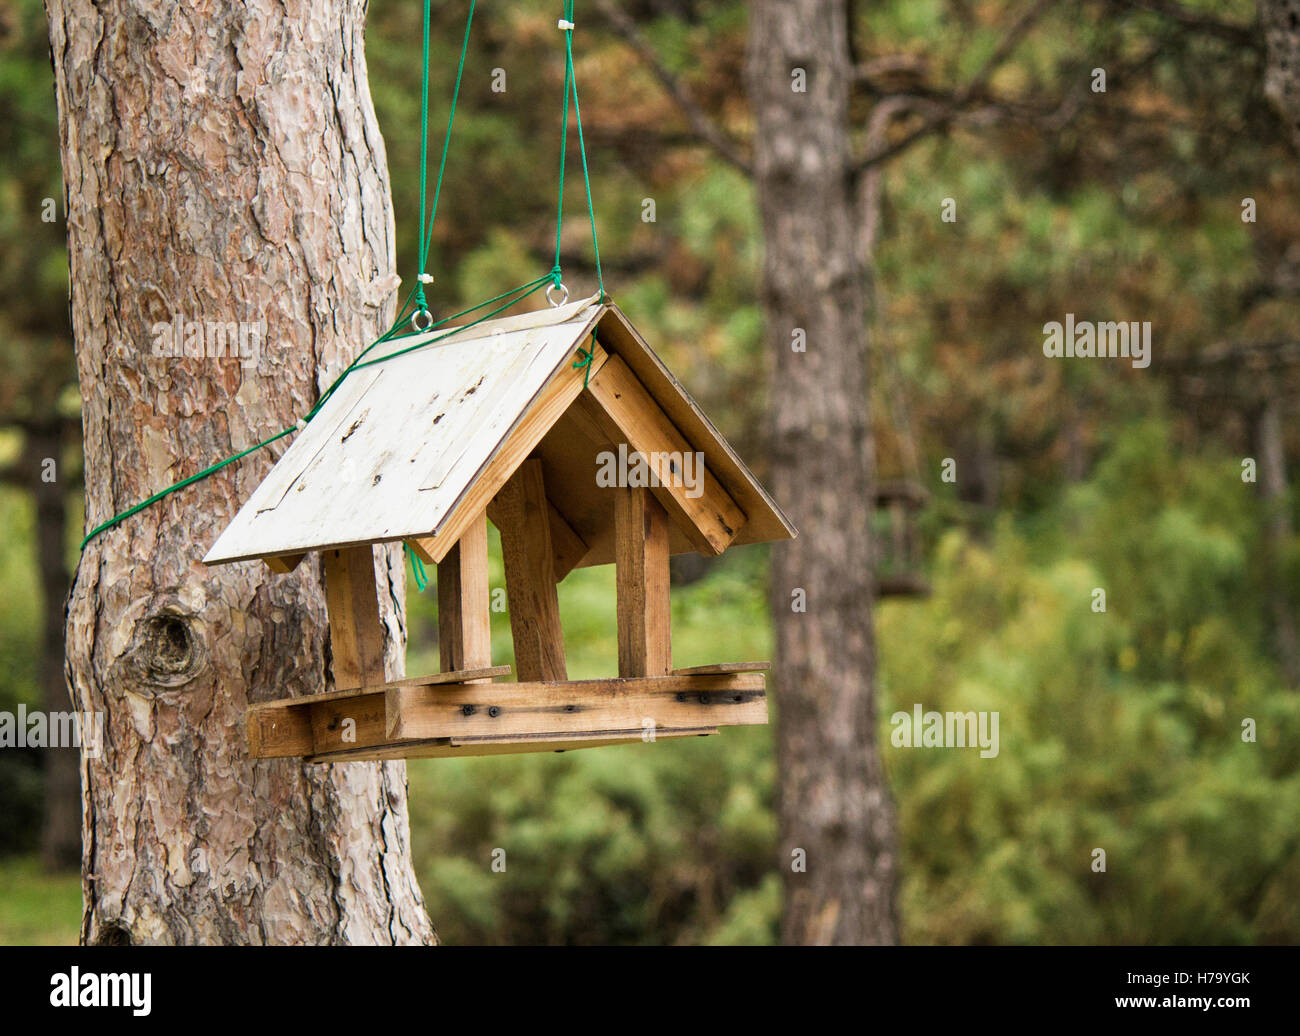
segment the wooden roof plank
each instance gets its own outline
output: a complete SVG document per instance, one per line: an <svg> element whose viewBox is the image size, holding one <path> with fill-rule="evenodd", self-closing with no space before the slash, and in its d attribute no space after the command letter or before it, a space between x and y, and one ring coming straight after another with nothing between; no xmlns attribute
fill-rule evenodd
<svg viewBox="0 0 1300 1036"><path fill-rule="evenodd" d="M460 536L465 523L486 507L528 457L550 429L583 390L584 374L565 363L537 395L533 402L526 408L498 447L465 485L463 492L441 524L422 545L435 560L440 560ZM603 350L593 343L591 366L598 371L607 358Z"/></svg>
<svg viewBox="0 0 1300 1036"><path fill-rule="evenodd" d="M706 463L746 516L746 522L733 541L738 544L792 539L798 533L785 514L754 476L690 395L630 323L619 307L611 302L606 306L597 329L598 338L609 352L620 357L659 404L675 426L697 450L705 453Z"/></svg>
<svg viewBox="0 0 1300 1036"><path fill-rule="evenodd" d="M657 484L652 491L669 512L674 514L701 553L718 556L733 540L748 519L708 469L707 456L697 471L693 454L697 452L673 424L656 399L649 394L622 359L615 356L591 381L582 399L588 416L606 428L609 438L626 443L630 450L637 453ZM699 486L686 485L686 470L674 470L678 464L690 469Z"/></svg>
<svg viewBox="0 0 1300 1036"><path fill-rule="evenodd" d="M593 298L552 311L488 323L353 373L302 431L268 478L256 490L204 559L207 564L431 535L457 507L468 488L554 375L570 364L576 343L584 341L601 308ZM411 346L405 338L386 345L392 351Z"/></svg>
<svg viewBox="0 0 1300 1036"><path fill-rule="evenodd" d="M448 334L445 330L422 336L428 346L353 373L300 434L208 553L204 563L217 564L399 540L417 540L436 560L533 450L552 458L563 443L542 444L610 354L620 358L692 450L704 453L706 468L745 519L732 542L749 543L793 537L793 526L716 429L616 306L593 297L560 308L489 321ZM588 518L575 513L567 485L556 488L551 501L559 513L588 549L577 565L612 561L612 508L601 503ZM698 531L678 515L671 532L671 551L702 547ZM571 369L574 352L591 344L595 331L600 359L589 371ZM571 492L590 511L593 499L585 480ZM414 336L387 344L394 350L421 344Z"/></svg>

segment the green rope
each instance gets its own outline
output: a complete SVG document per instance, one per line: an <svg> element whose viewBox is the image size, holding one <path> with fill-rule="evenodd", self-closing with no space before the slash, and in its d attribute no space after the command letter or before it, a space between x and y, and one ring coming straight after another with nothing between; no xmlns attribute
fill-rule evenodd
<svg viewBox="0 0 1300 1036"><path fill-rule="evenodd" d="M431 0L425 0L423 8L423 45L420 129L419 184L420 200L420 236L418 242L418 265L416 291L416 304L419 309L425 308L426 301L423 286L426 261L424 235L426 207L428 115L430 22L431 14Z"/></svg>
<svg viewBox="0 0 1300 1036"><path fill-rule="evenodd" d="M410 346L368 361L355 363L351 369L360 369L378 364L439 342L474 326L500 313L533 294L547 283L549 276L545 276L520 287L479 304L476 309L518 292L523 292L505 302L500 306L478 318L470 324L455 328L438 337L418 342Z"/></svg>
<svg viewBox="0 0 1300 1036"><path fill-rule="evenodd" d="M428 579L425 567L422 561L408 546L404 544L404 548L411 561L412 573L416 586L417 592L423 592L428 583Z"/></svg>
<svg viewBox="0 0 1300 1036"><path fill-rule="evenodd" d="M589 350L581 347L578 352L578 358L572 364L572 369L585 369L584 374L584 390L588 387L591 370L594 359L595 334L592 335L593 347Z"/></svg>
<svg viewBox="0 0 1300 1036"><path fill-rule="evenodd" d="M585 189L599 291L603 300L604 289L591 188L590 176L584 138L576 80L573 64L572 40L573 30L568 28L565 32L567 78L571 88L583 170ZM572 24L573 18L574 0L566 0L567 20ZM568 97L566 92L565 105L567 115Z"/></svg>
<svg viewBox="0 0 1300 1036"><path fill-rule="evenodd" d="M566 166L569 111L571 97L578 136L599 293L604 298L603 274L601 266L590 181L590 176L581 119L574 67L572 40L573 33L575 0L565 0L564 8L565 66L564 101L563 105L557 212L555 254L552 272L552 284L558 288L561 282L561 263L560 258Z"/></svg>
<svg viewBox="0 0 1300 1036"><path fill-rule="evenodd" d="M98 535L171 494L205 478L240 459L298 430L312 420L330 397L353 371L435 343L487 320L537 291L550 280L548 275L436 322L429 331L509 296L515 296L509 301L463 326L451 329L445 334L430 340L423 340L414 345L376 360L361 362L364 356L381 344L402 337L417 337L423 339L424 335L399 335L415 292L408 297L392 327L363 350L326 390L301 421L249 447L157 492L92 529L82 540L79 549L83 551L88 543Z"/></svg>
<svg viewBox="0 0 1300 1036"><path fill-rule="evenodd" d="M561 282L561 238L563 219L570 89L573 69L571 46L567 43L571 40L572 30L564 30L566 41L566 56L559 171L558 184L554 264L552 269L553 285L558 288ZM572 23L572 2L565 0L565 19Z"/></svg>
<svg viewBox="0 0 1300 1036"><path fill-rule="evenodd" d="M421 122L422 126L420 176L421 202L420 217L421 237L419 247L419 260L418 281L419 287L418 306L424 306L423 282L445 173L449 147L466 60L476 0L470 0L458 66L452 96L431 209L426 224L425 211L427 152L427 102L429 71L429 40L430 0L426 0L424 7L424 20L422 104Z"/></svg>
<svg viewBox="0 0 1300 1036"><path fill-rule="evenodd" d="M87 543L100 533L139 512L173 492L203 479L224 467L262 448L292 432L295 428L291 427L282 431L259 443L206 468L192 476L156 493L98 526L86 535L79 546L83 551Z"/></svg>
<svg viewBox="0 0 1300 1036"><path fill-rule="evenodd" d="M427 163L429 48L431 0L425 0L423 19L423 66L421 107L419 267L416 286L403 303L392 326L364 349L326 389L301 421L257 443L155 493L90 530L79 544L82 552L92 539L169 495L195 483L306 426L352 372L428 346L482 323L535 293L549 282L557 288L561 283L560 242L563 219L563 207L570 97L576 121L599 291L605 297L589 173L574 71L572 44L574 0L565 0L565 82L554 267L548 274L437 321L414 336L402 332L405 322L415 313L428 310L424 289L427 259L445 172L451 133L465 65L476 0L470 0L465 30L432 204L427 206ZM499 302L503 303L466 324L429 340L425 335L441 326ZM364 358L379 345L404 337L421 338L417 343L371 360ZM584 388L589 380L594 350L581 349L573 368L585 368ZM418 590L423 590L428 581L422 562L412 553L413 570Z"/></svg>

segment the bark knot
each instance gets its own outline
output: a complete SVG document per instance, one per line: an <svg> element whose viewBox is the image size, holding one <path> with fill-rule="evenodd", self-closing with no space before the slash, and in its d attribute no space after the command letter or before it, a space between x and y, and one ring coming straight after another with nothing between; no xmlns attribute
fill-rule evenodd
<svg viewBox="0 0 1300 1036"><path fill-rule="evenodd" d="M130 656L134 667L143 681L161 687L176 687L192 681L206 666L207 654L204 638L196 618L172 605L165 605L141 620L137 626Z"/></svg>

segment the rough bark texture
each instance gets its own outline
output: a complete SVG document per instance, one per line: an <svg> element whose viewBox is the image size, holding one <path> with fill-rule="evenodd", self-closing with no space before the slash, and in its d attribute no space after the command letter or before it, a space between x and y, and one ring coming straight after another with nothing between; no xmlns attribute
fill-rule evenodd
<svg viewBox="0 0 1300 1036"><path fill-rule="evenodd" d="M1266 44L1267 60L1265 79L1265 93L1285 122L1296 150L1300 152L1300 0L1261 0L1259 11Z"/></svg>
<svg viewBox="0 0 1300 1036"><path fill-rule="evenodd" d="M291 0L277 5L159 0L47 0L67 190L73 324L83 402L88 527L95 525L154 491L295 422L324 385L391 315L394 254L392 215L384 152L369 96L363 52L364 0ZM107 715L103 758L82 757L84 940L89 943L420 943L434 940L410 861L404 765L399 763L306 767L292 761L250 761L241 725L246 703L325 690L329 644L317 560L282 578L256 563L205 570L199 559L284 448L284 441L138 514L90 543L76 572L69 609L67 674L76 706ZM229 358L163 358L153 355L154 324L179 318L186 321L266 321L267 338L255 368ZM398 675L405 636L401 554L378 552L390 675Z"/></svg>
<svg viewBox="0 0 1300 1036"><path fill-rule="evenodd" d="M865 272L850 164L847 109L852 74L844 0L760 0L751 7L747 77L756 119L755 163L766 248L764 290L769 345L776 359L772 395L772 488L800 531L799 538L773 550L772 601L775 625L781 844L786 896L783 939L796 944L890 943L896 940L894 899L895 823L877 745L875 728L872 553L868 527L872 466L869 434ZM797 588L807 591L807 613L793 612L791 593ZM794 328L806 331L806 353L791 349ZM806 873L791 867L795 849L806 851ZM793 69L804 69L807 92L796 91Z"/></svg>

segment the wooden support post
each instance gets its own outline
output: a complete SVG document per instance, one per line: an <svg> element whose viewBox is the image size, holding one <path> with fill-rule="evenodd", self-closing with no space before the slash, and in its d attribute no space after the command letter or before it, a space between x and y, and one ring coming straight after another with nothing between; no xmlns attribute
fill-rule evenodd
<svg viewBox="0 0 1300 1036"><path fill-rule="evenodd" d="M515 652L515 670L520 681L564 681L567 675L556 585L553 548L541 460L530 458L522 464L496 495L492 510L501 538L510 621Z"/></svg>
<svg viewBox="0 0 1300 1036"><path fill-rule="evenodd" d="M376 587L373 545L323 551L326 600L330 627L330 637L335 685L341 689L384 683L384 631L379 612Z"/></svg>
<svg viewBox="0 0 1300 1036"><path fill-rule="evenodd" d="M588 546L572 528L560 512L548 500L549 524L550 534L555 556L554 565L556 583L560 582L581 562L588 552ZM496 497L487 506L487 517L499 528Z"/></svg>
<svg viewBox="0 0 1300 1036"><path fill-rule="evenodd" d="M488 543L485 514L469 525L455 546L444 557L437 569L438 618L440 666L443 673L491 666L491 640L489 606Z"/></svg>
<svg viewBox="0 0 1300 1036"><path fill-rule="evenodd" d="M668 515L648 488L615 488L615 553L617 588L617 634L620 677L649 677L668 675L671 670L669 548Z"/></svg>

